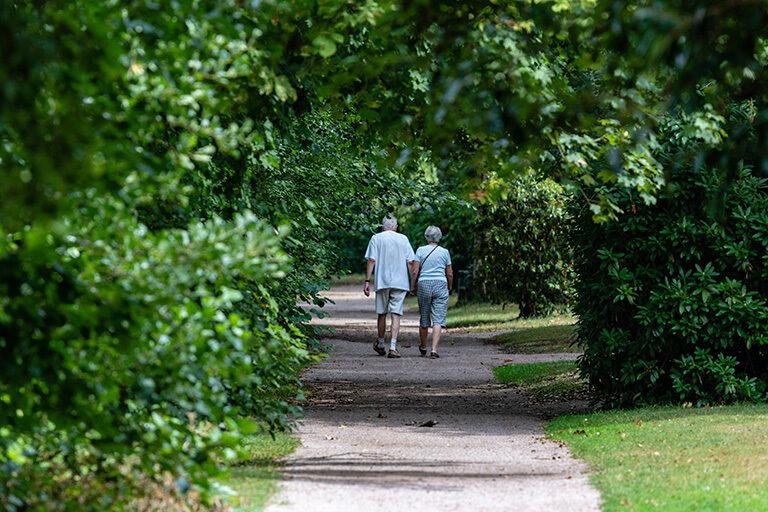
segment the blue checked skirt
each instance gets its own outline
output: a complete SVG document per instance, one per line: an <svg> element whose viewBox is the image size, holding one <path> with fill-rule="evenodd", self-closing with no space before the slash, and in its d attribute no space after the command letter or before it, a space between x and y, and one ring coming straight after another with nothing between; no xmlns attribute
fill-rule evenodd
<svg viewBox="0 0 768 512"><path fill-rule="evenodd" d="M417 295L420 314L420 327L428 327L434 325L446 326L447 306L449 295L448 287L446 282L441 280L426 280L418 282Z"/></svg>

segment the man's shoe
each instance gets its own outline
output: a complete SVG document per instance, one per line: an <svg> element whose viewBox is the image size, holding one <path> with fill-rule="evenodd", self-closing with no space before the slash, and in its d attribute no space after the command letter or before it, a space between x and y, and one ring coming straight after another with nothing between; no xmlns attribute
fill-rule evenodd
<svg viewBox="0 0 768 512"><path fill-rule="evenodd" d="M373 343L373 348L376 353L381 356L383 356L387 353L383 347L379 346L378 340Z"/></svg>
<svg viewBox="0 0 768 512"><path fill-rule="evenodd" d="M387 356L389 358L399 358L402 356L396 351L398 350L390 350Z"/></svg>

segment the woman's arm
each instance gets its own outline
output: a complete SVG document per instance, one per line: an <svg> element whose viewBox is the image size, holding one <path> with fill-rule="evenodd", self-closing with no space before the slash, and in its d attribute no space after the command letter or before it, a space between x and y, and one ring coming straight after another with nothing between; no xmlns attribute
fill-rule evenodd
<svg viewBox="0 0 768 512"><path fill-rule="evenodd" d="M447 284L449 292L452 290L453 278L453 274L452 265L447 265L446 268L445 273L446 271Z"/></svg>

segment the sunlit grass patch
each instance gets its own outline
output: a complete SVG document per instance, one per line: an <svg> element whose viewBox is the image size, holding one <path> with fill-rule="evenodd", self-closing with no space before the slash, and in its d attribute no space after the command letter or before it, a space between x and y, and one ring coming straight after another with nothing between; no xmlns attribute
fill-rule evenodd
<svg viewBox="0 0 768 512"><path fill-rule="evenodd" d="M236 512L254 512L262 510L271 496L277 489L277 485L281 477L279 471L280 464L277 460L290 454L300 445L300 441L294 436L284 433L276 433L274 438L268 434L262 434L250 436L244 441L243 446L247 455L231 471L231 477L228 483L238 494L234 501L233 508Z"/></svg>
<svg viewBox="0 0 768 512"><path fill-rule="evenodd" d="M338 286L359 284L362 289L365 278L365 273L353 273L348 275L338 276L334 277L331 282L331 286Z"/></svg>
<svg viewBox="0 0 768 512"><path fill-rule="evenodd" d="M576 361L556 361L551 362L524 364L508 364L494 368L494 375L501 382L522 387L536 398L548 400L565 400L583 397L587 390L586 382L578 376Z"/></svg>
<svg viewBox="0 0 768 512"><path fill-rule="evenodd" d="M519 353L559 353L578 352L579 348L573 344L576 325L562 325L558 324L522 329L493 336L492 341L506 345L513 351Z"/></svg>
<svg viewBox="0 0 768 512"><path fill-rule="evenodd" d="M544 317L523 319L519 318L519 308L515 305L499 305L488 303L473 303L456 305L455 296L449 300L448 321L448 327L478 332L560 325L572 325L576 319L572 314L568 313L555 314Z"/></svg>
<svg viewBox="0 0 768 512"><path fill-rule="evenodd" d="M659 407L622 411L612 411L556 418L546 426L550 437L566 442L576 456L583 458L596 473L592 478L604 498L604 509L608 511L635 511L654 510L677 511L729 511L768 510L768 404L758 404L696 409L677 407Z"/></svg>

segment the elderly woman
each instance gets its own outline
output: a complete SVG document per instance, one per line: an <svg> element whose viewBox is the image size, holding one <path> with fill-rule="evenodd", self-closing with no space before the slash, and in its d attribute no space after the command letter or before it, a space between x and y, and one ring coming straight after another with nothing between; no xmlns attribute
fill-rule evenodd
<svg viewBox="0 0 768 512"><path fill-rule="evenodd" d="M430 358L439 358L437 350L442 328L446 327L447 304L453 281L452 265L449 251L438 245L442 237L442 231L436 226L430 226L425 230L426 245L419 248L416 252L416 256L419 273L418 281L412 285L411 293L417 293L420 313L420 345L419 349L422 355L427 355L426 343L429 326L432 325L432 345Z"/></svg>

